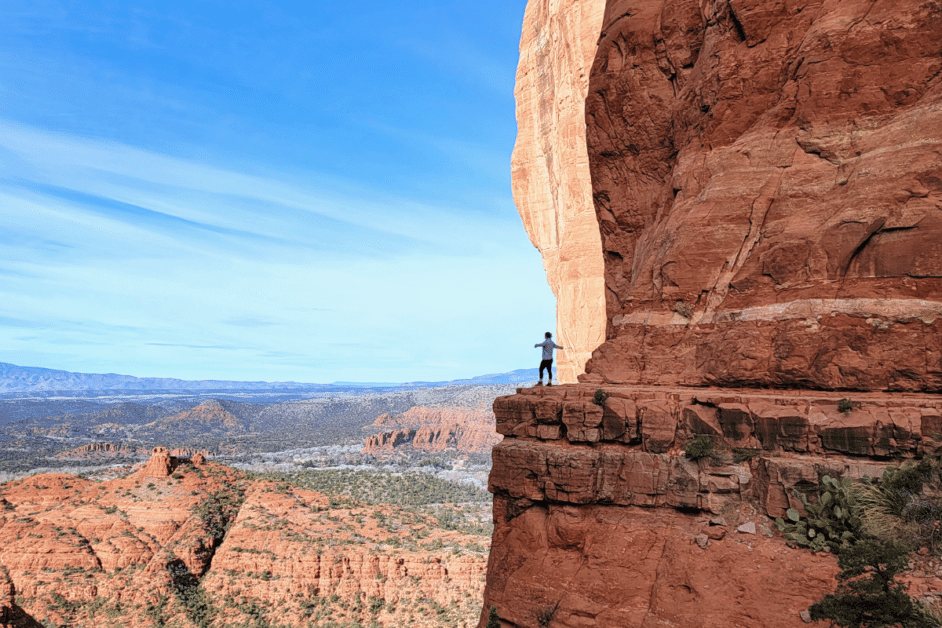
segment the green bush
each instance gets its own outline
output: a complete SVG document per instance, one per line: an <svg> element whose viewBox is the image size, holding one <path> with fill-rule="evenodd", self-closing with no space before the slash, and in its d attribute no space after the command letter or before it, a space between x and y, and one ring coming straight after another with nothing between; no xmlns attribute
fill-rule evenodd
<svg viewBox="0 0 942 628"><path fill-rule="evenodd" d="M599 406L604 406L605 402L609 396L607 392L602 389L597 389L594 394L592 402Z"/></svg>
<svg viewBox="0 0 942 628"><path fill-rule="evenodd" d="M491 606L489 612L488 619L486 623L485 628L501 628L500 620L496 606Z"/></svg>
<svg viewBox="0 0 942 628"><path fill-rule="evenodd" d="M855 488L865 529L868 534L881 539L900 539L914 547L928 546L934 553L942 540L942 533L937 524L942 514L942 484L938 457L926 456L917 463L910 463L900 467L888 466L879 481L866 479ZM927 483L929 490L925 490Z"/></svg>
<svg viewBox="0 0 942 628"><path fill-rule="evenodd" d="M812 620L831 620L841 626L852 628L878 628L900 625L904 628L929 628L932 624L928 612L910 598L905 591L906 585L895 581L895 576L908 567L908 550L905 545L892 541L865 539L842 551L837 560L841 571L837 590L809 608Z"/></svg>
<svg viewBox="0 0 942 628"><path fill-rule="evenodd" d="M706 435L702 435L686 443L684 449L686 457L694 461L698 461L704 458L711 458L717 455L712 437Z"/></svg>
<svg viewBox="0 0 942 628"><path fill-rule="evenodd" d="M685 318L690 319L694 311L694 307L690 304L683 301L679 301L675 303L673 310Z"/></svg>
<svg viewBox="0 0 942 628"><path fill-rule="evenodd" d="M846 398L842 398L838 403L838 411L845 413L850 412L853 408L853 404L850 400Z"/></svg>

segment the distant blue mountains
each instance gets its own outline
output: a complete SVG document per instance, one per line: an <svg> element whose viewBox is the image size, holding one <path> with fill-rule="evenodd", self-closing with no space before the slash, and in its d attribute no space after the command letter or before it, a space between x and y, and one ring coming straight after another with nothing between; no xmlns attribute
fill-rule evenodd
<svg viewBox="0 0 942 628"><path fill-rule="evenodd" d="M106 374L79 373L38 367L26 367L0 362L0 393L79 391L156 391L179 392L216 391L320 392L342 391L381 388L422 388L455 385L490 385L529 382L538 378L537 369L519 369L507 373L484 375L466 379L431 382L426 381L403 383L336 382L328 384L281 382L212 380L185 380L172 378L138 377L110 373Z"/></svg>

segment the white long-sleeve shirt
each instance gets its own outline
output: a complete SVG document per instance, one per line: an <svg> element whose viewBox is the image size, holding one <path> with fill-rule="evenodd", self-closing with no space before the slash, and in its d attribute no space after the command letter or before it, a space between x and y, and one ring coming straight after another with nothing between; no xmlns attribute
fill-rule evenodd
<svg viewBox="0 0 942 628"><path fill-rule="evenodd" d="M553 360L553 349L564 349L564 347L555 344L552 339L549 338L540 343L535 344L534 347L542 347L542 360Z"/></svg>

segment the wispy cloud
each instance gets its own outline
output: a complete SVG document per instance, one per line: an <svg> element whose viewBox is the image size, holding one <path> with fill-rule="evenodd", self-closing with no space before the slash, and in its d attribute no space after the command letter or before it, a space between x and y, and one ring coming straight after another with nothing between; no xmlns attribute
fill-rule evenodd
<svg viewBox="0 0 942 628"><path fill-rule="evenodd" d="M284 324L266 317L256 316L239 316L237 317L233 317L223 320L223 324L239 327L254 328L267 327L280 325Z"/></svg>

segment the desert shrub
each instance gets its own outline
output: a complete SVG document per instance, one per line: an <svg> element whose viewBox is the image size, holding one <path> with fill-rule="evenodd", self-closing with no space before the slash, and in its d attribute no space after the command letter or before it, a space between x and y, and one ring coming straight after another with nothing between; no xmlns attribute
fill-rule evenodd
<svg viewBox="0 0 942 628"><path fill-rule="evenodd" d="M685 444L684 449L686 457L691 460L698 461L704 458L711 458L717 455L712 437L705 435L701 435Z"/></svg>
<svg viewBox="0 0 942 628"><path fill-rule="evenodd" d="M897 467L888 465L879 481L866 479L859 485L855 487L865 531L870 535L884 540L897 539L914 547L928 546L932 551L936 550L942 540L938 522L942 516L942 497L938 457L926 456L917 463L911 463Z"/></svg>
<svg viewBox="0 0 942 628"><path fill-rule="evenodd" d="M841 552L838 559L841 571L838 575L839 584L836 591L810 607L810 613L813 620L829 619L841 626L852 628L877 628L900 625L904 628L926 628L930 626L928 613L908 596L905 585L895 581L895 576L908 566L908 547L897 542L872 539L865 539Z"/></svg>
<svg viewBox="0 0 942 628"><path fill-rule="evenodd" d="M604 406L605 402L609 396L609 393L608 393L602 389L597 389L594 394L592 402L598 406Z"/></svg>
<svg viewBox="0 0 942 628"><path fill-rule="evenodd" d="M846 398L842 398L838 403L838 411L845 413L850 412L853 408L853 404L850 400Z"/></svg>
<svg viewBox="0 0 942 628"><path fill-rule="evenodd" d="M694 309L692 305L684 301L679 301L675 303L673 311L688 319L692 316Z"/></svg>
<svg viewBox="0 0 942 628"><path fill-rule="evenodd" d="M762 451L761 449L755 448L742 447L733 449L733 460L737 463L744 462L761 455Z"/></svg>
<svg viewBox="0 0 942 628"><path fill-rule="evenodd" d="M541 607L536 610L535 615L539 628L547 628L554 617L557 606L549 604Z"/></svg>
<svg viewBox="0 0 942 628"><path fill-rule="evenodd" d="M500 619L496 606L491 606L489 611L488 618L486 623L485 628L501 628Z"/></svg>
<svg viewBox="0 0 942 628"><path fill-rule="evenodd" d="M861 536L862 521L852 481L848 478L837 480L824 474L819 482L817 503L811 503L804 495L798 494L807 515L803 520L796 509L790 508L786 511L787 521L782 518L776 518L776 525L786 539L817 552L826 549L837 552L848 546Z"/></svg>

